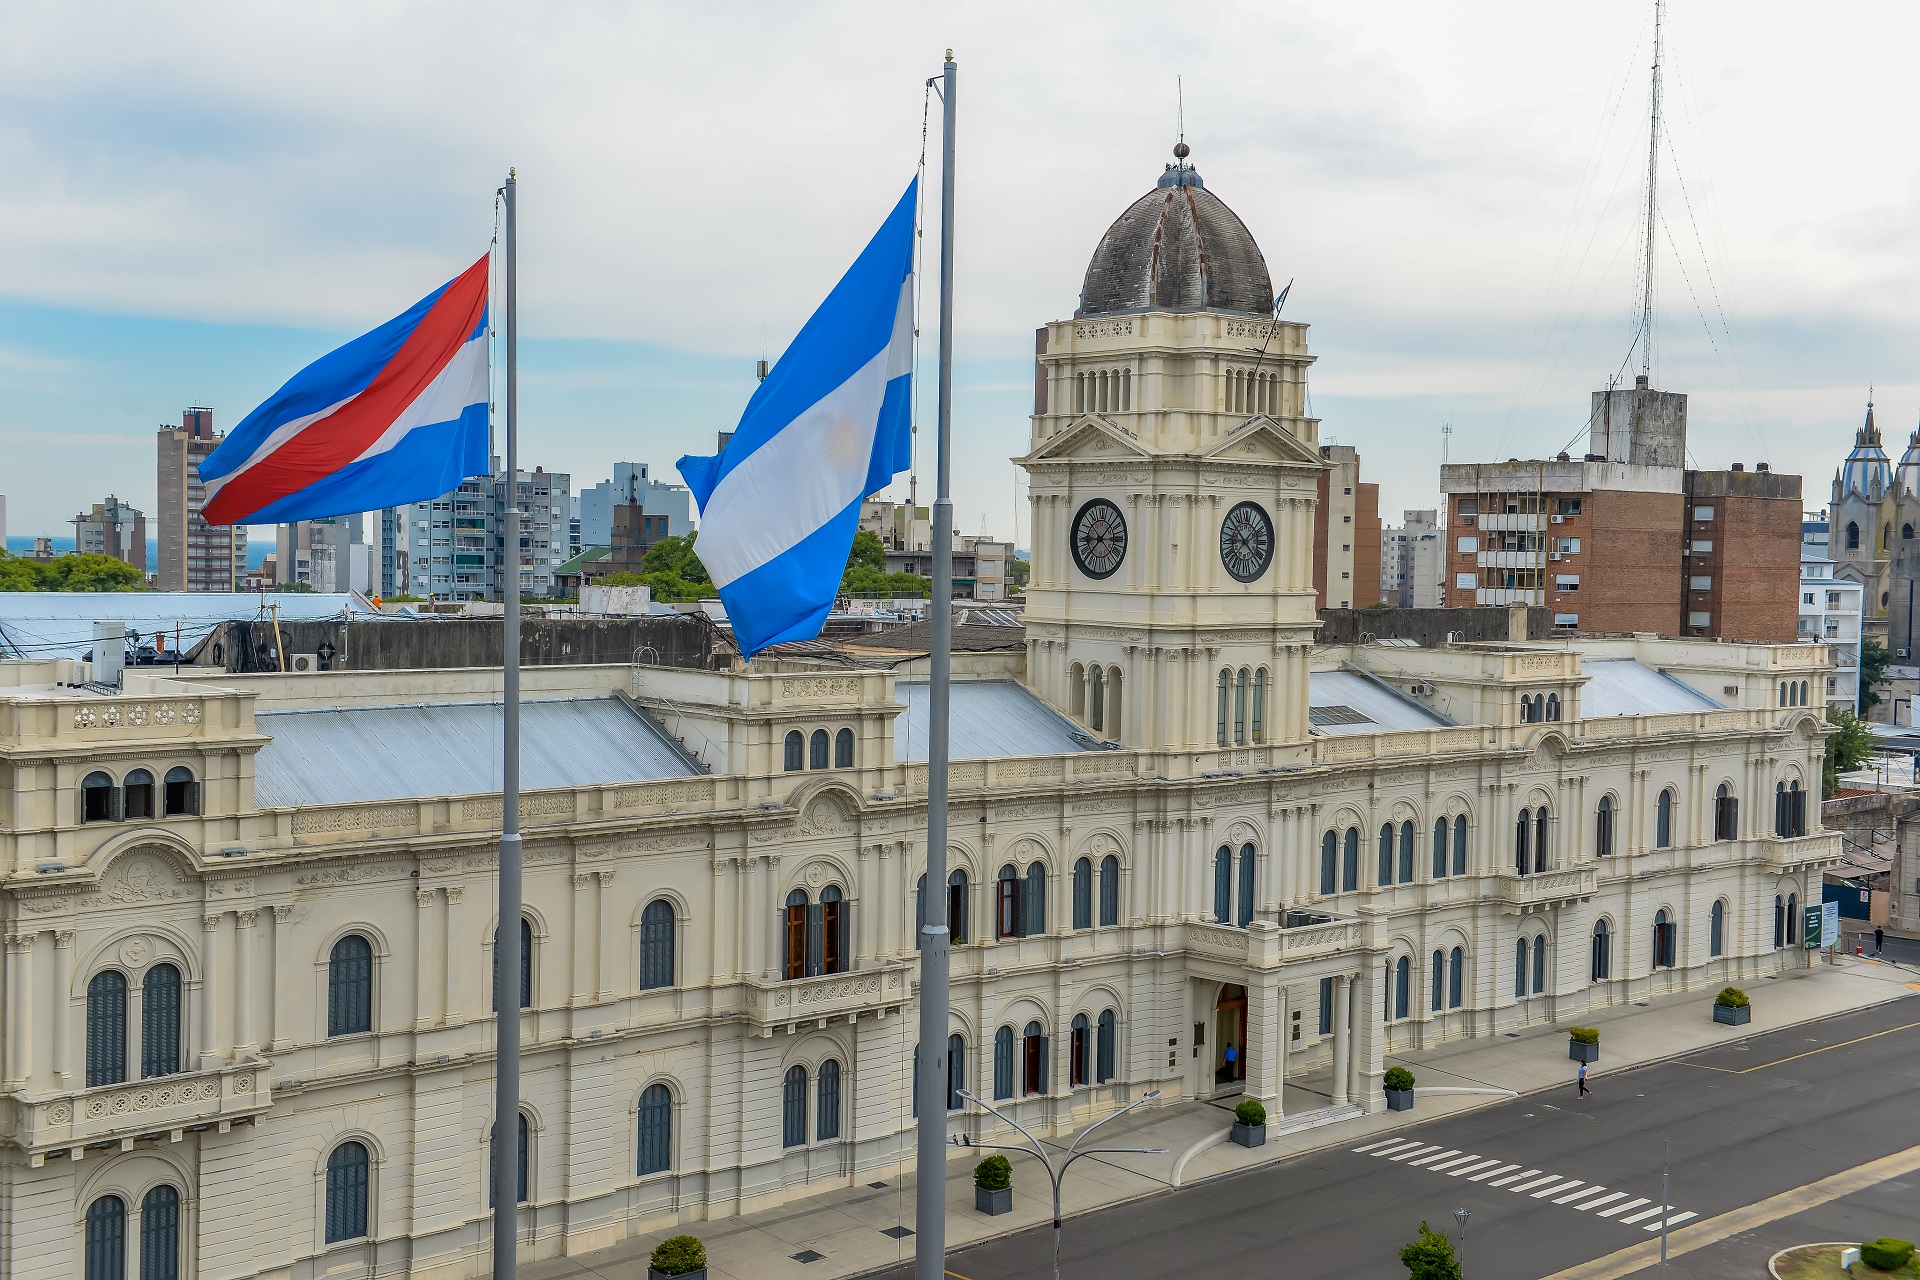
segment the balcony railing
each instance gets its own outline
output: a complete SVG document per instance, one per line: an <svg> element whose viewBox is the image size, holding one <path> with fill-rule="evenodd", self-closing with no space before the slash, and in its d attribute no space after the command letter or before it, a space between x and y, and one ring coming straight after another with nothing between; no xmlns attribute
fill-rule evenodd
<svg viewBox="0 0 1920 1280"><path fill-rule="evenodd" d="M268 1063L257 1059L218 1068L58 1094L16 1096L14 1141L31 1155L182 1130L191 1127L251 1117L266 1111L272 1102Z"/></svg>
<svg viewBox="0 0 1920 1280"><path fill-rule="evenodd" d="M897 1014L911 998L913 964L889 964L852 972L768 983L752 982L747 987L747 1015L755 1027L770 1035L775 1027L792 1026L866 1014Z"/></svg>
<svg viewBox="0 0 1920 1280"><path fill-rule="evenodd" d="M1596 872L1592 864L1524 875L1509 872L1490 880L1488 897L1510 911L1516 912L1552 905L1562 905L1591 897L1596 889Z"/></svg>

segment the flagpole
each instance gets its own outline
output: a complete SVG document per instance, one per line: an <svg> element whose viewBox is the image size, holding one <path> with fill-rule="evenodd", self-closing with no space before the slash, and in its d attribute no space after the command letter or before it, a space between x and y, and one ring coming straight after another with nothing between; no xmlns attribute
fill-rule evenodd
<svg viewBox="0 0 1920 1280"><path fill-rule="evenodd" d="M522 842L520 834L520 716L519 519L517 481L517 390L516 175L512 169L503 187L504 209L502 289L505 347L504 427L507 498L504 511L503 666L502 829L499 856L493 997L496 1020L496 1090L492 1150L493 1221L492 1230L493 1280L512 1280L516 1272L520 997L522 888Z"/></svg>
<svg viewBox="0 0 1920 1280"><path fill-rule="evenodd" d="M916 1274L919 1280L945 1280L945 1179L948 1093L949 949L947 870L949 716L951 672L952 509L950 493L955 123L956 66L948 49L943 74L943 138L940 323L936 494L933 509L933 574L930 612L929 761L926 882L921 960L916 1195Z"/></svg>

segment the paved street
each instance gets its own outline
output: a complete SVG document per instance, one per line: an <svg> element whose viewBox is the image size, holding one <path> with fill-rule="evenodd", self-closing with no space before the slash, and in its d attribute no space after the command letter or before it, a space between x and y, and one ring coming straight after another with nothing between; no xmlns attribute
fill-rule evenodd
<svg viewBox="0 0 1920 1280"><path fill-rule="evenodd" d="M1753 1038L1678 1061L1610 1076L1600 1062L1593 1096L1580 1100L1572 1089L1519 1100L1282 1164L1233 1175L1068 1221L1061 1274L1103 1280L1140 1280L1184 1274L1391 1277L1404 1275L1395 1253L1423 1219L1452 1232L1455 1207L1471 1210L1464 1265L1474 1280L1533 1280L1643 1242L1658 1225L1662 1141L1673 1144L1673 1226L1702 1221L1920 1143L1920 1004L1900 1002ZM1675 1275L1763 1275L1765 1258L1785 1243L1866 1235L1920 1235L1920 1176L1908 1174L1691 1252ZM1051 1233L1042 1228L950 1255L950 1272L967 1280L1024 1280L1049 1276Z"/></svg>

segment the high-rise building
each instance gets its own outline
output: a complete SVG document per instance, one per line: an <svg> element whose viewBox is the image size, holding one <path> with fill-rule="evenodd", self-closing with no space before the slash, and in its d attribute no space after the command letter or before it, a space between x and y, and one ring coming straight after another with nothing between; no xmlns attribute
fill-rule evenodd
<svg viewBox="0 0 1920 1280"><path fill-rule="evenodd" d="M332 593L352 590L367 591L372 590L370 549L363 540L363 515L356 514L312 519L278 526L276 533L276 558L279 583L309 583L317 592Z"/></svg>
<svg viewBox="0 0 1920 1280"><path fill-rule="evenodd" d="M104 503L94 503L90 512L84 512L73 518L77 553L108 555L134 566L144 575L147 571L147 543L145 515L110 494Z"/></svg>
<svg viewBox="0 0 1920 1280"><path fill-rule="evenodd" d="M668 536L684 536L693 530L691 492L683 486L650 478L648 463L619 462L614 465L612 478L581 490L578 496L579 544L573 554L591 547L612 546L614 505L638 502L650 516L666 517Z"/></svg>
<svg viewBox="0 0 1920 1280"><path fill-rule="evenodd" d="M1381 600L1388 604L1403 608L1439 608L1443 601L1441 585L1444 570L1441 538L1436 509L1403 511L1403 525L1383 528L1381 570Z"/></svg>
<svg viewBox="0 0 1920 1280"><path fill-rule="evenodd" d="M508 497L506 480L496 457L492 475L470 478L450 494L397 509L396 554L405 553L405 574L396 560L396 587L403 586L412 594L453 601L501 599L505 503ZM522 513L519 555L520 595L541 596L553 594L556 569L567 561L571 476L537 469L519 472L518 487Z"/></svg>
<svg viewBox="0 0 1920 1280"><path fill-rule="evenodd" d="M1382 529L1379 515L1378 484L1360 481L1361 458L1353 446L1321 445L1319 451L1329 468L1318 473L1314 528L1313 574L1317 605L1321 608L1364 608L1378 602Z"/></svg>
<svg viewBox="0 0 1920 1280"><path fill-rule="evenodd" d="M213 429L213 411L203 406L184 409L180 428L162 426L157 433L158 544L157 585L161 591L230 592L240 590L246 567L247 526L209 526L200 516L206 499L197 469L225 438Z"/></svg>

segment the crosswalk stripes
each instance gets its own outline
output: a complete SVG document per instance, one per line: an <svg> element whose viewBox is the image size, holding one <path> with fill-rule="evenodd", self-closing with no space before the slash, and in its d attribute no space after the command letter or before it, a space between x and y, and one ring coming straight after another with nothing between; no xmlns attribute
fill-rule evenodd
<svg viewBox="0 0 1920 1280"><path fill-rule="evenodd" d="M1454 1149L1397 1138L1378 1140L1353 1149L1356 1154L1365 1154L1452 1177L1460 1177L1571 1208L1651 1232L1658 1232L1664 1224L1668 1229L1699 1217L1696 1211L1680 1211L1595 1184Z"/></svg>

